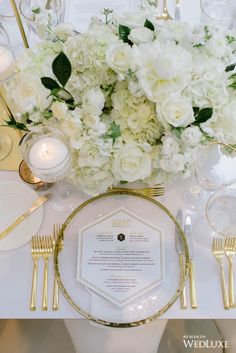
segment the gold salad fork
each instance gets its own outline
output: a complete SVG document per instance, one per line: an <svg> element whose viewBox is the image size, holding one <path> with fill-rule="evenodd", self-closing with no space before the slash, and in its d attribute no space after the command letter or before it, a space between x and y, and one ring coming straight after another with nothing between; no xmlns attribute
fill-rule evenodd
<svg viewBox="0 0 236 353"><path fill-rule="evenodd" d="M235 254L236 250L236 238L232 237L227 237L225 240L224 246L225 250L225 254L228 259L229 263L229 303L230 307L234 307L235 305L234 283L233 263L233 258Z"/></svg>
<svg viewBox="0 0 236 353"><path fill-rule="evenodd" d="M52 237L50 236L42 236L41 239L42 240L41 245L41 254L44 260L44 274L43 289L43 293L42 310L45 311L48 309L48 266L49 260L52 255L53 251L53 246Z"/></svg>
<svg viewBox="0 0 236 353"><path fill-rule="evenodd" d="M225 309L229 309L230 305L229 304L229 300L227 291L226 286L225 276L224 269L223 258L225 253L224 246L224 242L222 239L214 238L213 241L212 247L212 251L215 257L218 262L220 267L221 281L222 296L223 296L224 307Z"/></svg>
<svg viewBox="0 0 236 353"><path fill-rule="evenodd" d="M54 274L54 279L53 294L53 298L52 309L55 311L59 309L59 291L57 279L55 273ZM54 224L53 229L53 235L52 239L53 243L53 252L55 251L55 247L59 234L61 230L61 225L57 224ZM59 244L59 250L60 252L63 248L63 240L61 240Z"/></svg>
<svg viewBox="0 0 236 353"><path fill-rule="evenodd" d="M108 192L117 191L130 191L142 194L146 196L152 197L156 197L164 195L165 189L163 185L160 184L153 187L139 188L129 188L117 187L113 187L108 189Z"/></svg>
<svg viewBox="0 0 236 353"><path fill-rule="evenodd" d="M41 255L41 244L40 237L38 236L33 236L32 238L32 242L31 253L34 264L33 267L32 287L31 291L30 310L35 311L36 309L37 288L37 273L38 261Z"/></svg>

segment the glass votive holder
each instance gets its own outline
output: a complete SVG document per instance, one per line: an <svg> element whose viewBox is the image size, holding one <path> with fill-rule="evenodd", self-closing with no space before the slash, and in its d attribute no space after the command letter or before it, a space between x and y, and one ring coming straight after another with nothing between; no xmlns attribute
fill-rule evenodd
<svg viewBox="0 0 236 353"><path fill-rule="evenodd" d="M206 25L214 26L219 27L226 29L229 29L233 27L234 13L231 1L229 0L201 0L200 4L201 6L201 22Z"/></svg>
<svg viewBox="0 0 236 353"><path fill-rule="evenodd" d="M26 162L23 160L22 160L19 166L19 175L21 179L33 189L39 191L44 191L48 189L53 185L52 183L48 183L41 180L33 174Z"/></svg>

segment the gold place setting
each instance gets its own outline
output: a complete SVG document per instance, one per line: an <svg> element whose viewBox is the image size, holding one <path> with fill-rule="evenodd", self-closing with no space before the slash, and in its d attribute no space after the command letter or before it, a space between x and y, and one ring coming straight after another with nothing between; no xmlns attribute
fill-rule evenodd
<svg viewBox="0 0 236 353"><path fill-rule="evenodd" d="M11 12L7 12L7 0L0 0L0 98L1 108L0 155L0 262L9 261L1 278L12 278L12 268L22 263L22 285L19 289L19 314L25 317L56 318L82 317L105 327L122 328L135 327L150 323L158 318L189 318L216 317L233 318L236 312L235 282L236 224L236 126L234 114L236 107L236 77L234 20L230 14L232 9L226 0L201 0L198 4L199 17L198 26L193 26L186 15L190 7L197 5L183 0L169 1L143 1L134 10L125 0L113 8L93 6L93 17L91 21L85 2L46 1L39 5L37 1L9 1ZM10 34L9 21L14 21L22 44L16 48ZM220 6L224 2L227 12Z"/></svg>

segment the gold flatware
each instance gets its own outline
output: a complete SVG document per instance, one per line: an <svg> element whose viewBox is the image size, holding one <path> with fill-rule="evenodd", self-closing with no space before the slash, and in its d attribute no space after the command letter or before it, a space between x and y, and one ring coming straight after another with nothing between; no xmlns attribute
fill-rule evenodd
<svg viewBox="0 0 236 353"><path fill-rule="evenodd" d="M181 281L184 279L185 275L185 261L184 263L185 254L183 245L182 240L180 236L179 231L176 226L175 233L175 247L178 254L179 259L180 271L180 275ZM186 288L185 285L180 295L180 303L181 309L187 309L187 303ZM183 221L183 214L181 210L179 210L177 214L177 220L182 227Z"/></svg>
<svg viewBox="0 0 236 353"><path fill-rule="evenodd" d="M37 288L37 271L38 261L41 255L41 246L40 237L36 236L33 236L32 239L32 243L31 254L33 261L33 267L32 286L31 292L30 309L31 311L35 311L36 309Z"/></svg>
<svg viewBox="0 0 236 353"><path fill-rule="evenodd" d="M223 259L225 252L224 247L224 243L222 239L214 238L213 241L212 248L212 252L214 255L220 267L221 285L222 294L223 298L224 306L225 309L229 309L230 305L229 304L229 300L226 285L225 276Z"/></svg>
<svg viewBox="0 0 236 353"><path fill-rule="evenodd" d="M164 0L163 3L163 11L161 15L156 17L158 18L156 19L161 20L171 20L173 19L170 15L167 8L167 0Z"/></svg>
<svg viewBox="0 0 236 353"><path fill-rule="evenodd" d="M228 275L229 281L229 303L231 308L234 307L235 307L235 302L234 283L233 262L233 258L235 254L236 250L235 246L236 244L236 238L232 237L227 237L225 240L224 246L225 250L225 254L228 259L229 263L229 277Z"/></svg>
<svg viewBox="0 0 236 353"><path fill-rule="evenodd" d="M41 239L42 240L41 243L42 247L41 248L41 253L44 260L44 272L43 291L42 311L47 311L48 307L48 266L49 260L53 253L53 246L52 237L50 236L42 236Z"/></svg>
<svg viewBox="0 0 236 353"><path fill-rule="evenodd" d="M117 191L125 191L130 190L130 191L142 194L146 196L152 197L156 197L164 195L165 189L163 185L158 185L158 186L143 188L129 188L129 189L121 187L114 187L110 188L107 190L108 192Z"/></svg>
<svg viewBox="0 0 236 353"><path fill-rule="evenodd" d="M59 309L59 291L57 279L55 273L54 275L54 279L53 294L53 298L52 309L55 311ZM54 224L53 231L53 235L52 239L53 245L53 251L54 253L56 243L61 229L61 225L57 224ZM60 252L63 248L63 239L59 244L59 250Z"/></svg>
<svg viewBox="0 0 236 353"><path fill-rule="evenodd" d="M197 302L196 290L195 277L194 255L194 254L192 234L192 225L191 218L188 214L185 219L184 228L184 232L186 236L188 242L190 259L189 268L189 278L190 294L191 309L195 309L198 307Z"/></svg>
<svg viewBox="0 0 236 353"><path fill-rule="evenodd" d="M0 239L4 238L7 234L11 231L20 223L33 212L43 205L46 201L50 198L51 194L47 194L38 198L32 205L28 210L19 217L9 226L2 232L0 234Z"/></svg>

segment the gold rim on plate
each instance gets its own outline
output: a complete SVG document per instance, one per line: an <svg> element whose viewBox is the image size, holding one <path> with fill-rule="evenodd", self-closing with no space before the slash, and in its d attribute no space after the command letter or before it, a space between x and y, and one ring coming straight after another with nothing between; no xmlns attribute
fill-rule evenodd
<svg viewBox="0 0 236 353"><path fill-rule="evenodd" d="M120 328L125 328L141 326L145 324L149 323L158 318L162 315L175 303L183 289L185 285L187 279L189 266L189 252L186 238L184 233L181 227L173 214L162 204L156 200L144 195L131 191L127 189L122 191L114 191L96 196L84 202L73 211L68 217L62 226L55 246L54 257L54 268L59 287L63 294L66 299L72 307L84 317L90 321L107 327ZM149 202L160 208L173 221L179 232L183 245L184 254L185 258L185 274L184 278L180 279L179 285L175 293L166 305L156 312L150 316L144 319L136 321L130 322L111 322L97 318L93 316L79 306L71 297L62 282L61 276L60 274L58 257L61 249L60 244L64 239L64 233L67 227L72 220L81 210L95 201L101 199L118 195L127 195L144 199Z"/></svg>

